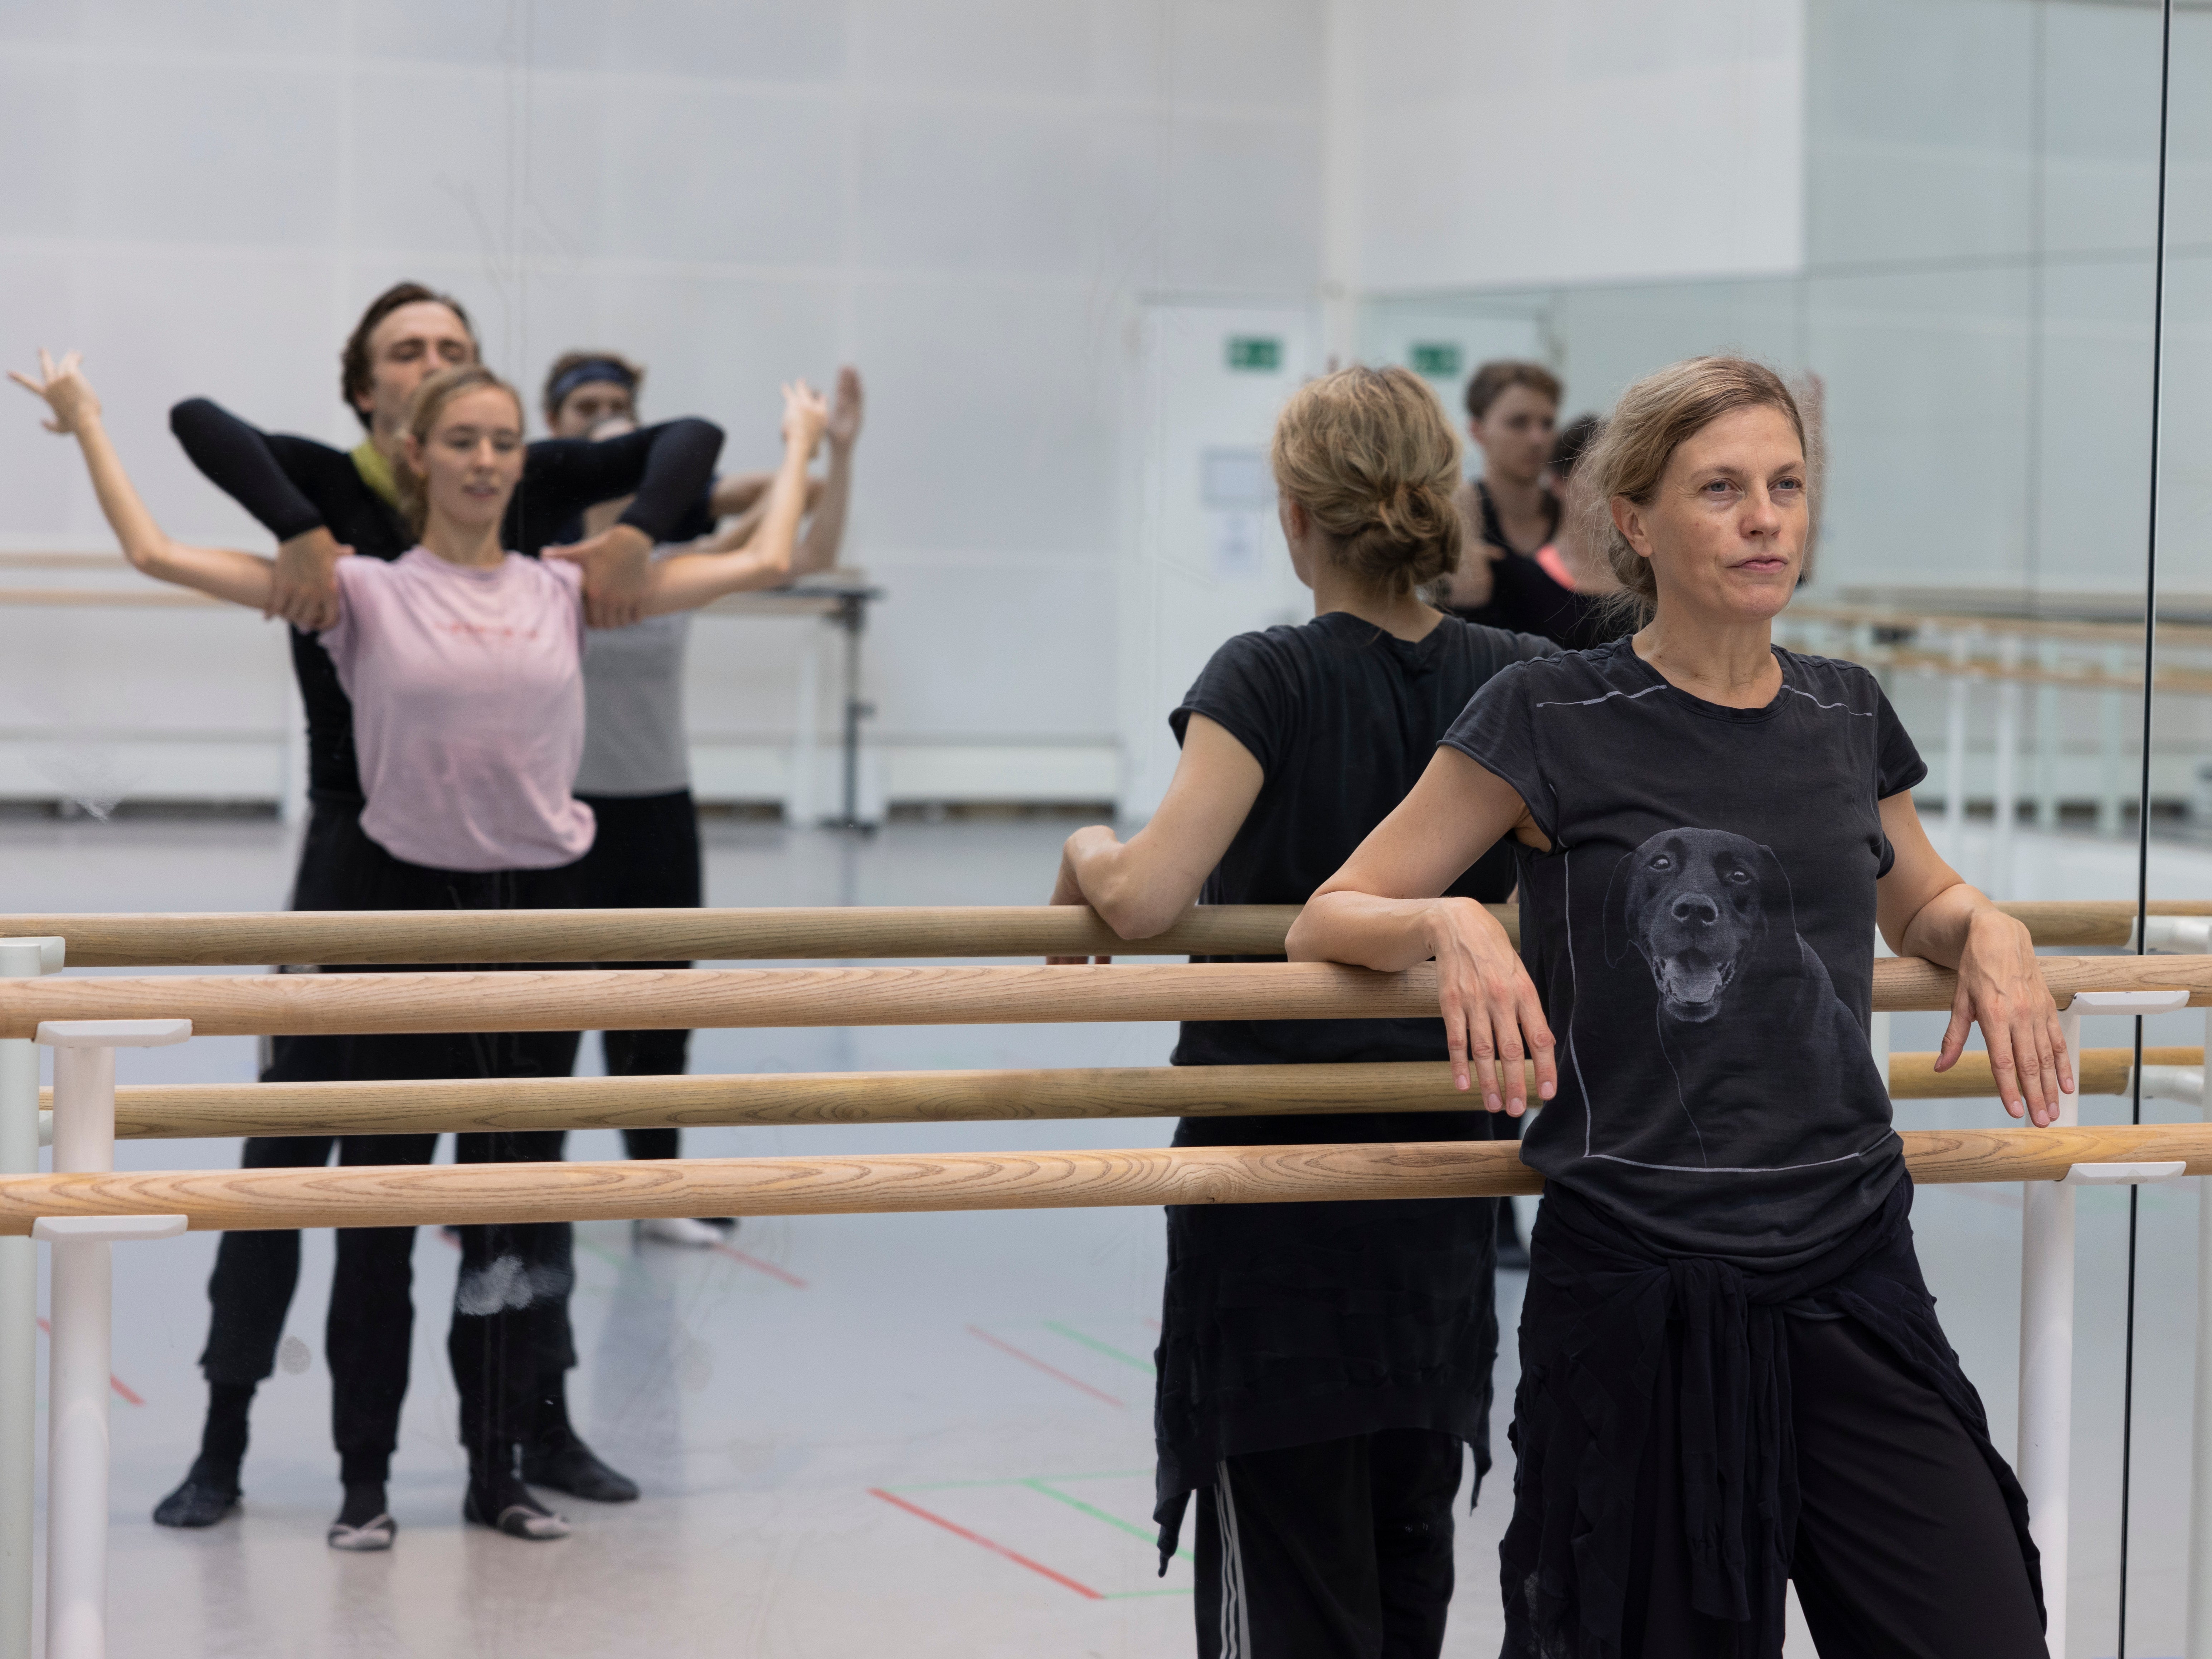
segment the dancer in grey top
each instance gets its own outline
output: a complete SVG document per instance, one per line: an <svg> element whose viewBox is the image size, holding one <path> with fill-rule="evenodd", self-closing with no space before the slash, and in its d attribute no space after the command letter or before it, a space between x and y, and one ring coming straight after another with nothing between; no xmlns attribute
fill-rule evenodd
<svg viewBox="0 0 2212 1659"><path fill-rule="evenodd" d="M703 882L682 695L690 618L671 616L588 634L583 666L586 705L586 745L574 787L598 817L598 839L580 866L588 904L604 908L690 908L703 902ZM557 361L547 377L544 416L556 435L611 438L635 428L636 394L645 371L610 352L574 352ZM839 550L850 493L852 453L862 419L862 387L856 372L840 371L828 429L829 475L809 489L810 521L792 562L793 577L831 567ZM742 547L757 529L771 474L722 477L678 534L702 534L696 546ZM676 1030L602 1033L609 1075L673 1075L687 1069L689 1032ZM732 1221L667 1218L638 1223L639 1236L667 1243L709 1248L720 1243ZM667 1127L624 1131L626 1148L633 1158L672 1158L679 1155L679 1131ZM622 509L592 508L580 532ZM717 532L714 519L737 515Z"/></svg>

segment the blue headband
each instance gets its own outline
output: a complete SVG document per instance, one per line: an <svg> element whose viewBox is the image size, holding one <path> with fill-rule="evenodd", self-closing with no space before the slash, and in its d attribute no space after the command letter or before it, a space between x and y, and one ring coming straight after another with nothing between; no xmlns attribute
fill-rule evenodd
<svg viewBox="0 0 2212 1659"><path fill-rule="evenodd" d="M572 367L555 380L550 392L550 405L557 411L573 392L585 385L599 382L617 384L625 390L634 392L636 385L636 376L623 364L607 358L594 358Z"/></svg>

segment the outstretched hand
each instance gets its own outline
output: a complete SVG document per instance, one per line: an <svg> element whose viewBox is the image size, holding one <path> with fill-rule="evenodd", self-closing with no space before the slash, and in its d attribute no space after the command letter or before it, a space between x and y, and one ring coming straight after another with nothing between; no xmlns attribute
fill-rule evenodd
<svg viewBox="0 0 2212 1659"><path fill-rule="evenodd" d="M593 628L610 629L630 626L641 618L653 543L645 532L628 524L617 523L602 532L574 544L543 549L544 556L576 562L583 569L583 588L586 622Z"/></svg>
<svg viewBox="0 0 2212 1659"><path fill-rule="evenodd" d="M781 432L787 444L802 447L810 459L830 423L830 408L823 396L803 380L786 384L781 388L784 403Z"/></svg>
<svg viewBox="0 0 2212 1659"><path fill-rule="evenodd" d="M863 423L865 404L862 383L857 370L848 365L839 368L825 434L833 452L848 451L856 440Z"/></svg>
<svg viewBox="0 0 2212 1659"><path fill-rule="evenodd" d="M35 379L21 372L9 369L9 379L46 400L51 416L43 423L46 430L58 434L75 433L82 422L98 419L101 404L81 371L82 355L74 349L65 353L58 364L45 349L39 351L40 375Z"/></svg>
<svg viewBox="0 0 2212 1659"><path fill-rule="evenodd" d="M2008 1114L2045 1127L2057 1119L2062 1095L2075 1093L2075 1073L2060 1027L2058 1010L2038 965L2030 933L2023 923L1989 905L1972 915L1958 969L1958 990L1934 1070L1941 1074L1959 1060L1972 1024L1980 1024L2000 1098Z"/></svg>

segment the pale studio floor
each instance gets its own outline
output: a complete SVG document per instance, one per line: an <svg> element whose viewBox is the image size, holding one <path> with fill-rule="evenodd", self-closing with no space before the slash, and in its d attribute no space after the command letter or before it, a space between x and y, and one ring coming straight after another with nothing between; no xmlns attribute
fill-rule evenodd
<svg viewBox="0 0 2212 1659"><path fill-rule="evenodd" d="M728 1253L637 1247L620 1224L580 1229L575 1413L589 1440L648 1489L635 1506L562 1505L580 1524L571 1540L535 1547L461 1527L453 1395L442 1345L456 1254L432 1231L418 1235L415 1373L392 1492L402 1534L388 1557L335 1555L321 1541L337 1498L321 1348L329 1235L310 1235L285 1364L258 1398L243 1515L199 1534L155 1528L147 1513L189 1462L199 1425L209 1237L118 1249L112 1556L113 1654L549 1659L608 1654L1120 1659L1190 1651L1190 1564L1154 1577L1150 1523L1150 1363L1163 1258L1161 1217L1149 1209L749 1221ZM1022 903L1045 894L1063 823L898 824L869 842L726 823L710 830L708 896L716 903ZM282 903L289 843L271 823L0 820L1 910L249 909ZM2173 1654L2180 1648L2197 1194L2185 1183L2142 1194L2130 1653ZM2126 1196L2082 1192L2072 1651L2112 1654L2117 1606ZM710 1032L696 1040L697 1071L1161 1063L1172 1037L1164 1025ZM1999 1445L2012 1445L2017 1330L2018 1191L1954 1187L1921 1194L1917 1233L1952 1336L1987 1397ZM1161 1144L1166 1123L696 1132L689 1153ZM1498 1651L1495 1550L1509 1496L1510 1461L1458 1533L1462 1583L1446 1651L1468 1656ZM2010 890L2022 897L2131 895L2132 847L2023 836ZM212 1039L121 1058L124 1081L247 1079L252 1043ZM2176 848L2157 854L2154 893L2212 896L2212 854ZM146 1168L227 1165L234 1146L126 1143L119 1161ZM1904 1106L1902 1126L1994 1121L1993 1103ZM1933 1047L1936 1017L1899 1016L1896 1047ZM2185 1015L2154 1026L2151 1042L2199 1041L2202 1024ZM572 1157L619 1156L615 1135L572 1137ZM1986 836L1969 830L1962 867L1985 881ZM2124 1119L2125 1102L2089 1100L2085 1118ZM1506 1328L1517 1318L1519 1278L1501 1284ZM1515 1369L1509 1344L1498 1382L1510 1400Z"/></svg>

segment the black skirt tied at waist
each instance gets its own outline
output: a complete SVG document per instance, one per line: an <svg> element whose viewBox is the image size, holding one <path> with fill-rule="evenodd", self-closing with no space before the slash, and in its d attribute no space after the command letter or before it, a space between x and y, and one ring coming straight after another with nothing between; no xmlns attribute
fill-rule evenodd
<svg viewBox="0 0 2212 1659"><path fill-rule="evenodd" d="M1985 1410L1941 1328L1912 1247L1911 1180L1903 1178L1877 1211L1830 1252L1796 1269L1761 1274L1714 1258L1662 1256L1591 1203L1555 1182L1548 1188L1531 1242L1532 1269L1520 1335L1522 1369L1511 1437L1518 1461L1515 1513L1500 1548L1509 1659L1611 1659L1622 1653L1639 1472L1660 1435L1680 1439L1683 1534L1688 1541L1694 1610L1738 1627L1733 1656L1779 1653L1799 1506L1786 1317L1854 1320L1889 1349L1904 1371L1934 1389L1968 1431L2002 1492L2040 1607L2040 1576L2022 1487L1989 1438ZM1674 1326L1681 1352L1674 1421L1655 1421L1653 1407Z"/></svg>

